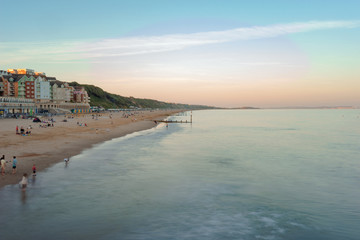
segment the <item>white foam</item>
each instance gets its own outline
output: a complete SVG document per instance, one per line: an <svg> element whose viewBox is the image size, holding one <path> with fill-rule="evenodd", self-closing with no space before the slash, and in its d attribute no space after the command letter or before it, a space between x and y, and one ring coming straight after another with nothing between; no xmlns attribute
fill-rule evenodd
<svg viewBox="0 0 360 240"><path fill-rule="evenodd" d="M261 221L264 223L265 223L266 226L274 226L276 225L276 221L268 217L261 217L260 220Z"/></svg>

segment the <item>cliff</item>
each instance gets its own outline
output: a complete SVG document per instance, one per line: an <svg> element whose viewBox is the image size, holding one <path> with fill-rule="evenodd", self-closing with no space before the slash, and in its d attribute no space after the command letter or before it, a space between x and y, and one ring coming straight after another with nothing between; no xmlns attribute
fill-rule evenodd
<svg viewBox="0 0 360 240"><path fill-rule="evenodd" d="M109 93L98 87L93 85L80 84L76 82L72 82L68 84L71 86L83 86L87 92L90 97L90 106L97 106L102 107L107 109L118 108L130 108L134 107L143 108L148 108L157 109L155 108L164 109L211 109L215 107L200 105L194 105L175 103L171 103L163 102L151 99L145 99L130 97L126 97L115 94Z"/></svg>

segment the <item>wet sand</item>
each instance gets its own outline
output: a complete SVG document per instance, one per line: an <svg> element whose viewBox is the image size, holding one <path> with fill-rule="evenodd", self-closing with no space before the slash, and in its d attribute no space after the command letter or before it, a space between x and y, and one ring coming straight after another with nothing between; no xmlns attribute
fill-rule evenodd
<svg viewBox="0 0 360 240"><path fill-rule="evenodd" d="M54 116L54 127L40 127L40 125L48 125L43 123L35 123L28 119L0 119L0 157L5 154L6 166L6 172L4 176L0 176L0 187L10 184L18 183L25 172L31 175L33 163L35 164L38 172L43 170L51 166L56 163L64 161L64 159L78 154L96 144L131 133L151 128L155 126L154 120L160 120L176 113L181 112L181 110L158 110L154 111L145 111L133 112L131 116L125 117L122 112L116 113L105 113L93 118L92 114L78 116L74 115L74 119L63 116ZM19 126L19 132L22 125L26 131L31 124L31 135L26 136L16 135L16 126ZM18 161L16 174L12 176L12 161L14 155ZM40 120L47 120L50 118L44 117ZM66 118L67 122L62 121Z"/></svg>

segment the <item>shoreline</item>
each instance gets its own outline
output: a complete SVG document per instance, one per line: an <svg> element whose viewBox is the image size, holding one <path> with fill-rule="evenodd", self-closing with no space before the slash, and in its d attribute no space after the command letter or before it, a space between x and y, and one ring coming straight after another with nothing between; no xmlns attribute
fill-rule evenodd
<svg viewBox="0 0 360 240"><path fill-rule="evenodd" d="M68 118L64 116L54 116L54 127L48 126L47 128L48 123L35 123L28 119L1 119L0 122L0 157L5 154L6 166L6 171L5 176L0 175L0 188L9 185L18 183L21 179L23 173L32 174L32 165L36 164L37 173L41 172L57 163L64 161L64 158L72 157L97 144L132 133L152 128L156 126L154 120L162 120L170 116L185 110L152 110L150 111L140 111L124 113L123 112L109 113L101 113L96 117L91 114L76 116ZM22 125L26 130L31 124L30 135L26 136L16 135L16 125L20 129ZM18 162L15 175L12 175L12 162L13 156L16 156ZM48 118L43 117L41 120L50 122ZM46 127L39 127L45 125Z"/></svg>

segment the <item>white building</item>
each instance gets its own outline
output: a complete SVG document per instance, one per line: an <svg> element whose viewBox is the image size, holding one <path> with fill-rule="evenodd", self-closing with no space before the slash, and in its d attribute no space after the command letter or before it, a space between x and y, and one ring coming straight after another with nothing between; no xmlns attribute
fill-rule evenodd
<svg viewBox="0 0 360 240"><path fill-rule="evenodd" d="M48 101L51 99L50 87L50 83L44 77L38 76L35 80L35 100L36 98L37 102Z"/></svg>

